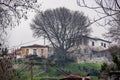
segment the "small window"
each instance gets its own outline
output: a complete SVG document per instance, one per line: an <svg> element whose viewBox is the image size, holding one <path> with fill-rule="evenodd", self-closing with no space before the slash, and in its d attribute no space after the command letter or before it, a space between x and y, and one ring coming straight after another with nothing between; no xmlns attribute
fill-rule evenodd
<svg viewBox="0 0 120 80"><path fill-rule="evenodd" d="M103 46L103 43L101 43L101 46Z"/></svg>
<svg viewBox="0 0 120 80"><path fill-rule="evenodd" d="M104 42L104 46L106 49L106 44Z"/></svg>
<svg viewBox="0 0 120 80"><path fill-rule="evenodd" d="M37 49L33 49L33 55L37 55Z"/></svg>
<svg viewBox="0 0 120 80"><path fill-rule="evenodd" d="M93 47L95 45L93 41L92 44Z"/></svg>
<svg viewBox="0 0 120 80"><path fill-rule="evenodd" d="M44 50L45 49L41 49L41 54L43 57Z"/></svg>
<svg viewBox="0 0 120 80"><path fill-rule="evenodd" d="M30 53L29 52L29 49L26 49L26 54Z"/></svg>

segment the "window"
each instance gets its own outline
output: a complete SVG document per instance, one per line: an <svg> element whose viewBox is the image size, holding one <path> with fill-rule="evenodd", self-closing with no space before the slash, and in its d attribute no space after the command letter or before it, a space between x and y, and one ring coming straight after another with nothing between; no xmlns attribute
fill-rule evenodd
<svg viewBox="0 0 120 80"><path fill-rule="evenodd" d="M101 43L101 46L103 46L103 43Z"/></svg>
<svg viewBox="0 0 120 80"><path fill-rule="evenodd" d="M41 49L41 54L43 57L44 50L45 49Z"/></svg>
<svg viewBox="0 0 120 80"><path fill-rule="evenodd" d="M92 44L93 47L95 45L93 41Z"/></svg>
<svg viewBox="0 0 120 80"><path fill-rule="evenodd" d="M37 50L35 49L33 49L33 55L37 55Z"/></svg>
<svg viewBox="0 0 120 80"><path fill-rule="evenodd" d="M26 49L26 53L28 56L29 50L29 49Z"/></svg>
<svg viewBox="0 0 120 80"><path fill-rule="evenodd" d="M106 44L104 42L104 46L106 49Z"/></svg>

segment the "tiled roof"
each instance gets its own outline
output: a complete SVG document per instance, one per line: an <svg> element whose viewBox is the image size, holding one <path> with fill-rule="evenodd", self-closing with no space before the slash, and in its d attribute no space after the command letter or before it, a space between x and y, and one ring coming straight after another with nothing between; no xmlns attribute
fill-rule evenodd
<svg viewBox="0 0 120 80"><path fill-rule="evenodd" d="M75 75L71 74L72 75L69 75L64 78L60 79L61 80L82 80L83 77L79 75ZM90 80L90 77L85 77L84 76L85 80Z"/></svg>
<svg viewBox="0 0 120 80"><path fill-rule="evenodd" d="M110 41L99 38L95 38L87 36L82 36L88 38L88 39L97 40L98 40L106 42L111 43Z"/></svg>
<svg viewBox="0 0 120 80"><path fill-rule="evenodd" d="M20 47L23 48L30 48L39 47L44 48L49 46L44 45L34 44L33 45L25 46Z"/></svg>

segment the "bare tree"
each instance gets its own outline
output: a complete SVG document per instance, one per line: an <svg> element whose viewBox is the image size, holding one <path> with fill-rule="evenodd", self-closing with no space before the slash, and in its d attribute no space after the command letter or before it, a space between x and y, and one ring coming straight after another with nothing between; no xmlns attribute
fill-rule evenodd
<svg viewBox="0 0 120 80"><path fill-rule="evenodd" d="M88 35L90 31L90 29L88 25L89 24L89 20L88 17L84 16L85 15L81 12L75 11L74 12L69 10L70 9L62 8L56 8L58 9L49 10L51 9L44 11L46 12L41 12L39 15L39 13L35 16L35 20L34 18L32 25L31 23L31 29L33 30L34 34L34 36L38 37L42 36L46 36L47 38L51 43L56 51L54 52L57 53L58 53L59 57L64 59L62 60L64 60L67 54L68 53L73 51L72 49L70 50L71 47L73 47L79 43L75 43L81 40L78 39L80 39L82 35Z"/></svg>
<svg viewBox="0 0 120 80"><path fill-rule="evenodd" d="M5 40L4 40L7 33L6 30L7 28L11 28L17 25L19 22L21 18L27 18L26 13L27 15L27 11L31 9L36 10L38 10L39 7L37 3L37 0L0 0L0 44L3 45L3 44ZM3 50L2 48L2 53L3 53L2 56L0 52L0 56L0 79L3 80L14 80L15 77L12 65L10 62L10 60L6 57L3 56L3 54L6 54L7 53L7 49Z"/></svg>
<svg viewBox="0 0 120 80"><path fill-rule="evenodd" d="M105 19L107 18L107 21L105 20L106 24L105 22L105 25L102 26L108 25L112 26L108 29L108 32L106 36L111 38L115 41L120 42L120 34L119 36L120 32L120 26L119 28L120 24L120 18L119 20L120 11L120 0L94 0L95 3L97 3L93 6L89 6L91 5L87 4L87 0L77 0L77 2L80 7L84 7L95 10L96 12L102 14L103 15L104 13L104 16L99 18L99 19L94 20L93 23L98 21L102 19Z"/></svg>
<svg viewBox="0 0 120 80"><path fill-rule="evenodd" d="M77 3L80 7L84 7L95 10L96 11L99 13L108 15L106 16L105 15L102 19L106 17L109 17L109 16L113 18L115 17L115 15L119 14L120 8L120 1L118 0L92 0L95 2L94 7L91 3L91 5L87 4L87 0L77 0ZM102 12L101 10L102 8Z"/></svg>
<svg viewBox="0 0 120 80"><path fill-rule="evenodd" d="M16 25L20 22L18 21L22 18L27 18L26 13L27 15L28 10L32 9L37 10L38 10L39 6L39 4L37 4L37 0L0 0L0 41L3 41L3 36L7 35L6 34L6 28L11 27L17 26Z"/></svg>
<svg viewBox="0 0 120 80"><path fill-rule="evenodd" d="M1 75L0 73L0 79L3 80L15 80L15 70L14 70L10 61L11 60L6 57L1 57L0 55L0 71Z"/></svg>
<svg viewBox="0 0 120 80"><path fill-rule="evenodd" d="M97 4L93 6L89 6L89 4L87 4L87 0L77 0L78 5L81 7L86 7L92 9L98 9L102 8L104 12L108 15L112 15L116 12L119 12L120 10L120 1L118 0L92 0Z"/></svg>
<svg viewBox="0 0 120 80"><path fill-rule="evenodd" d="M120 43L120 14L116 15L116 18L109 23L110 27L111 26L108 30L109 30L107 34L105 36L112 38L112 40L117 41L115 42Z"/></svg>

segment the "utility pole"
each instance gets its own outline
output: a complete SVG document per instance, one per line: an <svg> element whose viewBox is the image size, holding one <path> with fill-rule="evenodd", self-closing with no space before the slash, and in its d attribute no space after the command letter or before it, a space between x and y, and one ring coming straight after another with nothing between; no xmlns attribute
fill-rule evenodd
<svg viewBox="0 0 120 80"><path fill-rule="evenodd" d="M33 80L33 72L32 65L32 61L30 59L29 63L30 61L30 79Z"/></svg>
<svg viewBox="0 0 120 80"><path fill-rule="evenodd" d="M44 46L45 44L45 35L44 37Z"/></svg>

